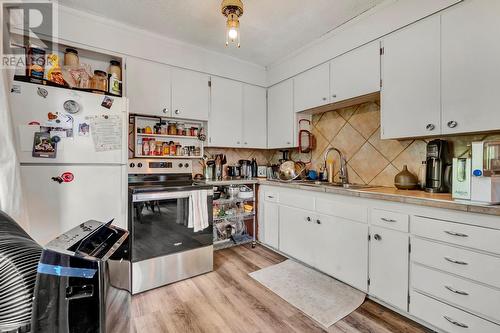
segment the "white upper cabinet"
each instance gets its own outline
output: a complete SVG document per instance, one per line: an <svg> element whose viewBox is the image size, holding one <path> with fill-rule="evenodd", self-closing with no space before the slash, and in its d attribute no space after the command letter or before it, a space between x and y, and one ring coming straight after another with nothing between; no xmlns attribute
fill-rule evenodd
<svg viewBox="0 0 500 333"><path fill-rule="evenodd" d="M324 63L305 72L300 74L294 78L294 87L293 92L294 108L295 112L298 112L312 108L327 104L330 102L330 84L329 63Z"/></svg>
<svg viewBox="0 0 500 333"><path fill-rule="evenodd" d="M243 111L242 98L242 83L227 79L217 77L213 77L211 81L211 107L209 121L209 146L226 147L241 147L242 135L241 131L242 127L242 115Z"/></svg>
<svg viewBox="0 0 500 333"><path fill-rule="evenodd" d="M243 135L242 148L258 148L265 149L267 146L267 108L266 89L261 87L245 84L244 83L243 88Z"/></svg>
<svg viewBox="0 0 500 333"><path fill-rule="evenodd" d="M209 85L210 77L209 75L193 71L175 68L172 68L172 117L182 118L183 119L208 120L210 100L210 89Z"/></svg>
<svg viewBox="0 0 500 333"><path fill-rule="evenodd" d="M126 93L129 100L129 113L167 117L171 116L171 67L150 61L132 57L128 57L126 61Z"/></svg>
<svg viewBox="0 0 500 333"><path fill-rule="evenodd" d="M440 87L440 17L436 15L412 25L388 36L383 41L382 72L381 107L381 135L383 139L440 135L440 115L441 110Z"/></svg>
<svg viewBox="0 0 500 333"><path fill-rule="evenodd" d="M378 40L349 52L332 60L330 64L330 100L332 103L376 92L380 90L380 45Z"/></svg>
<svg viewBox="0 0 500 333"><path fill-rule="evenodd" d="M500 75L500 1L484 0L470 0L447 11L442 14L442 126L443 134L459 133L500 129L500 113L498 109L498 103Z"/></svg>
<svg viewBox="0 0 500 333"><path fill-rule="evenodd" d="M295 116L293 108L293 80L289 79L271 87L268 90L268 148L288 148L294 146L294 128Z"/></svg>

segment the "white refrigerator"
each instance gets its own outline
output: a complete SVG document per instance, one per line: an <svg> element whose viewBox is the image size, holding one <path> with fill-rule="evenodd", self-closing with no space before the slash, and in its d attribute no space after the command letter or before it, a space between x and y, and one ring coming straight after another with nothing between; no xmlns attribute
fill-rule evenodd
<svg viewBox="0 0 500 333"><path fill-rule="evenodd" d="M10 98L17 153L21 164L21 174L24 198L28 210L30 235L41 244L45 244L62 233L90 219L106 222L114 218L114 225L127 229L126 217L127 205L127 138L128 126L127 103L126 98L102 95L34 84L14 81L11 88Z"/></svg>

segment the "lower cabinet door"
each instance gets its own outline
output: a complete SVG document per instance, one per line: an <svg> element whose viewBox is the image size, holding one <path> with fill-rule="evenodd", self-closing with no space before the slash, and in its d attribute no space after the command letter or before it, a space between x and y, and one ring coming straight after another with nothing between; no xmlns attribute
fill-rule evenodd
<svg viewBox="0 0 500 333"><path fill-rule="evenodd" d="M405 233L372 226L371 231L370 254L370 279L369 294L374 296L383 301L405 311L408 311L408 272L409 250L409 236Z"/></svg>
<svg viewBox="0 0 500 333"><path fill-rule="evenodd" d="M269 202L264 202L263 209L264 209L263 216L264 220L263 227L263 241L265 244L277 249L279 248L279 208L278 204Z"/></svg>
<svg viewBox="0 0 500 333"><path fill-rule="evenodd" d="M286 254L299 260L309 265L314 266L314 261L313 248L315 240L314 239L314 227L313 222L315 217L314 214L308 211L284 206L279 206L279 250Z"/></svg>
<svg viewBox="0 0 500 333"><path fill-rule="evenodd" d="M320 215L313 222L316 228L315 234L314 249L316 268L331 276L336 278L363 291L367 291L368 269L368 225L337 217L333 217Z"/></svg>

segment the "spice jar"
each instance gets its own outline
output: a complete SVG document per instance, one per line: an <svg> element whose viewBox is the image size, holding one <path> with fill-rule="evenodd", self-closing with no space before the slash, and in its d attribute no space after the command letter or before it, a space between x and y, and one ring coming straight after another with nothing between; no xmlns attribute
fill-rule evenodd
<svg viewBox="0 0 500 333"><path fill-rule="evenodd" d="M99 70L95 70L94 72L94 76L91 78L90 83L90 88L93 89L101 91L107 91L107 79L106 72Z"/></svg>
<svg viewBox="0 0 500 333"><path fill-rule="evenodd" d="M167 130L169 135L177 135L177 124L175 122L171 122L168 124L168 128Z"/></svg>
<svg viewBox="0 0 500 333"><path fill-rule="evenodd" d="M150 147L149 142L150 139L146 138L143 138L142 143L142 155L146 156L149 155L149 151Z"/></svg>
<svg viewBox="0 0 500 333"><path fill-rule="evenodd" d="M116 95L121 95L121 71L120 62L111 59L110 64L108 71L109 73L109 93Z"/></svg>
<svg viewBox="0 0 500 333"><path fill-rule="evenodd" d="M156 144L155 140L154 139L150 139L149 142L149 155L153 155L155 154Z"/></svg>
<svg viewBox="0 0 500 333"><path fill-rule="evenodd" d="M75 66L73 67L79 66L79 59L78 52L76 49L70 48L66 48L66 50L64 56L64 65L67 66Z"/></svg>
<svg viewBox="0 0 500 333"><path fill-rule="evenodd" d="M182 156L182 151L181 147L182 147L178 142L176 145L176 156Z"/></svg>
<svg viewBox="0 0 500 333"><path fill-rule="evenodd" d="M182 123L178 123L177 126L177 135L185 135L185 133L184 124Z"/></svg>
<svg viewBox="0 0 500 333"><path fill-rule="evenodd" d="M160 141L156 141L155 146L155 156L161 156L163 152L163 143Z"/></svg>
<svg viewBox="0 0 500 333"><path fill-rule="evenodd" d="M170 154L168 155L172 156L175 156L176 154L176 146L174 142L172 141L171 140L169 144L170 146Z"/></svg>
<svg viewBox="0 0 500 333"><path fill-rule="evenodd" d="M168 156L170 153L170 148L169 143L165 142L164 141L162 148L163 146L162 150L163 148L162 155L164 156Z"/></svg>
<svg viewBox="0 0 500 333"><path fill-rule="evenodd" d="M201 148L199 147L195 147L194 150L194 156L200 156L201 154Z"/></svg>

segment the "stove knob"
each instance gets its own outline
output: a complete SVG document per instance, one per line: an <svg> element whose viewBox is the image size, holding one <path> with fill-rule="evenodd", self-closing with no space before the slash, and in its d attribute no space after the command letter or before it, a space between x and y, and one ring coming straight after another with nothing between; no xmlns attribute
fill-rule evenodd
<svg viewBox="0 0 500 333"><path fill-rule="evenodd" d="M187 169L189 167L189 163L185 163L184 167L185 166Z"/></svg>
<svg viewBox="0 0 500 333"><path fill-rule="evenodd" d="M135 163L131 163L129 164L130 168L134 168L135 167Z"/></svg>
<svg viewBox="0 0 500 333"><path fill-rule="evenodd" d="M183 167L183 164L181 163L179 163L178 167L181 168Z"/></svg>
<svg viewBox="0 0 500 333"><path fill-rule="evenodd" d="M137 166L140 168L142 168L143 164L142 163L138 163Z"/></svg>

